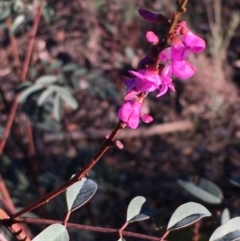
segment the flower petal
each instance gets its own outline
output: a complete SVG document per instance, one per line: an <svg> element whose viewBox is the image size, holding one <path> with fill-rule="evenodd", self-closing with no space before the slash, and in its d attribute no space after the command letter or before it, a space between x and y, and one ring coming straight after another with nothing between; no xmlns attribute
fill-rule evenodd
<svg viewBox="0 0 240 241"><path fill-rule="evenodd" d="M146 33L146 37L147 41L154 45L158 43L159 39L155 33L151 31L149 31Z"/></svg>
<svg viewBox="0 0 240 241"><path fill-rule="evenodd" d="M163 49L160 54L159 57L161 61L165 61L171 59L171 47L170 47Z"/></svg>
<svg viewBox="0 0 240 241"><path fill-rule="evenodd" d="M140 117L141 120L145 123L149 123L153 121L153 120L152 116L146 114L142 114Z"/></svg>
<svg viewBox="0 0 240 241"><path fill-rule="evenodd" d="M189 63L186 61L173 61L172 65L172 69L175 76L181 79L187 79L193 76L194 75L196 70L194 66L193 66Z"/></svg>
<svg viewBox="0 0 240 241"><path fill-rule="evenodd" d="M190 48L192 52L200 53L201 52L205 49L205 41L201 38L194 34L193 34L190 30L187 34L183 35L183 41L186 46Z"/></svg>
<svg viewBox="0 0 240 241"><path fill-rule="evenodd" d="M186 47L183 43L179 42L174 44L171 47L171 56L173 60L177 61L181 61L186 59L190 53L190 48Z"/></svg>

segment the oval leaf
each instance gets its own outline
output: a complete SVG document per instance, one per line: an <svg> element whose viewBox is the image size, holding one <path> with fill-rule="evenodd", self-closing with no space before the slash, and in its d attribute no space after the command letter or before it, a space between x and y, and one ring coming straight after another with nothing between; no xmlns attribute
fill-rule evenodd
<svg viewBox="0 0 240 241"><path fill-rule="evenodd" d="M228 208L225 208L222 213L221 218L221 223L222 225L228 221L230 220L230 213Z"/></svg>
<svg viewBox="0 0 240 241"><path fill-rule="evenodd" d="M31 241L34 241L68 241L69 239L68 231L67 231L66 227L60 224L54 224L48 227L44 230Z"/></svg>
<svg viewBox="0 0 240 241"><path fill-rule="evenodd" d="M47 75L39 77L36 81L36 84L47 85L54 83L58 80L57 76L53 75Z"/></svg>
<svg viewBox="0 0 240 241"><path fill-rule="evenodd" d="M198 198L208 203L214 204L218 204L222 202L223 198L223 194L221 190L218 186L206 179L197 177L198 176L190 176L184 179L178 179L177 181L180 186L193 195Z"/></svg>
<svg viewBox="0 0 240 241"><path fill-rule="evenodd" d="M53 92L53 90L51 89L47 89L43 91L38 99L37 103L39 106L43 104Z"/></svg>
<svg viewBox="0 0 240 241"><path fill-rule="evenodd" d="M118 241L127 241L123 238L119 238L121 239L118 239Z"/></svg>
<svg viewBox="0 0 240 241"><path fill-rule="evenodd" d="M192 224L204 217L212 216L211 215L211 213L203 206L197 203L191 202L189 202L178 207L175 211L171 217L167 227L168 232L169 231L177 229L183 228Z"/></svg>
<svg viewBox="0 0 240 241"><path fill-rule="evenodd" d="M61 98L73 109L76 109L78 107L78 103L74 97L72 95L69 89L67 88L62 87L54 85L52 85L48 87L51 88L58 93Z"/></svg>
<svg viewBox="0 0 240 241"><path fill-rule="evenodd" d="M55 120L60 121L61 119L61 111L62 107L60 98L58 94L55 96L54 103L54 108L53 113L54 111L54 116Z"/></svg>
<svg viewBox="0 0 240 241"><path fill-rule="evenodd" d="M89 179L83 178L82 179L71 186L67 189L66 194L66 195L68 210L72 212L79 208L83 205L90 200L95 193L97 189L97 184L93 181Z"/></svg>
<svg viewBox="0 0 240 241"><path fill-rule="evenodd" d="M20 15L16 17L14 21L10 30L10 34L12 35L16 33L24 22L25 18L25 17L24 15Z"/></svg>
<svg viewBox="0 0 240 241"><path fill-rule="evenodd" d="M231 241L235 240L240 239L240 217L237 217L230 220L216 229L210 238L210 241Z"/></svg>
<svg viewBox="0 0 240 241"><path fill-rule="evenodd" d="M25 102L25 101L29 95L43 88L44 87L39 85L35 85L33 86L32 86L26 89L20 93L18 98L18 102L22 103Z"/></svg>
<svg viewBox="0 0 240 241"><path fill-rule="evenodd" d="M144 220L149 218L159 213L161 211L159 210L150 210L147 205L146 203L146 199L145 198L141 196L138 196L131 200L131 201L129 204L127 211L127 220L126 220L128 223L138 221Z"/></svg>

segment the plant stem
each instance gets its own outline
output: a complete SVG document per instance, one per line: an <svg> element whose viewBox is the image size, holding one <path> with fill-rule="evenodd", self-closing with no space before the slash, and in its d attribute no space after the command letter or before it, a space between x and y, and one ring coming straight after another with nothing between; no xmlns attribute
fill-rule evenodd
<svg viewBox="0 0 240 241"><path fill-rule="evenodd" d="M25 223L44 224L54 224L58 223L62 224L63 223L62 221L45 219L36 218L26 217L19 217L18 219L10 220L9 219L1 220L2 223L9 223L7 222L14 223ZM78 230L83 230L96 232L107 233L118 233L119 231L119 229L107 228L84 225L72 223L65 222L66 227L80 229ZM154 237L142 234L131 232L126 231L122 231L122 235L132 237L149 240L155 241L159 241L160 240L158 237Z"/></svg>
<svg viewBox="0 0 240 241"><path fill-rule="evenodd" d="M66 182L61 186L46 195L38 200L27 207L16 213L11 216L13 218L17 218L22 215L38 207L47 202L64 191L70 186L81 179L88 174L89 170L96 164L103 155L113 144L113 142L116 138L116 137L121 130L126 127L125 123L121 122L118 123L118 124L112 132L109 138L105 140L101 148L88 164L73 177L73 178Z"/></svg>

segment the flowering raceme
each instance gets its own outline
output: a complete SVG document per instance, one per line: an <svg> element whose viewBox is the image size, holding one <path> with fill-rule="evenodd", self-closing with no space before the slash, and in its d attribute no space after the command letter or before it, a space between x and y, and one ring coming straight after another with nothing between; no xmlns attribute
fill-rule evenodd
<svg viewBox="0 0 240 241"><path fill-rule="evenodd" d="M157 98L163 95L170 89L175 92L175 88L172 79L172 75L183 80L192 77L196 71L195 67L186 61L187 58L190 53L201 53L205 48L205 41L190 31L185 21L178 24L171 35L171 44L165 48L161 47L161 51L157 50L159 53L158 59L151 59L150 54L147 54L140 62L138 71L129 71L135 78L122 77L127 89L127 93L125 97L126 101L120 109L118 113L119 119L125 123L128 127L133 129L137 128L140 119L145 122L148 123L152 121L152 117L141 113L143 99L139 100L139 96L143 93L145 96L149 93L158 90ZM139 13L145 20L153 22L163 22L168 23L168 21L162 14L152 13L147 10L140 9ZM160 44L161 42L156 34L151 31L148 31L146 35L147 41L153 46ZM151 64L155 61L156 62L155 67Z"/></svg>

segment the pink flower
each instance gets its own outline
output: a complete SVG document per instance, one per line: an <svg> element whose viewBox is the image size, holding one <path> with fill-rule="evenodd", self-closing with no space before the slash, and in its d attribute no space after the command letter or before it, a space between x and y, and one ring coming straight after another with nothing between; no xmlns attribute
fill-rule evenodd
<svg viewBox="0 0 240 241"><path fill-rule="evenodd" d="M118 114L118 118L122 121L130 128L135 129L138 127L139 122L140 118L143 122L148 123L149 123L154 119L149 115L141 113L142 105L138 100L132 100L130 101L125 102L119 110Z"/></svg>
<svg viewBox="0 0 240 241"><path fill-rule="evenodd" d="M146 34L146 37L147 41L154 45L156 45L159 41L159 39L154 32L150 31L149 30Z"/></svg>
<svg viewBox="0 0 240 241"><path fill-rule="evenodd" d="M129 101L125 102L119 110L118 114L118 118L122 121L129 127L133 129L135 129L138 127L140 116L142 105L142 104L137 101L131 100L133 101Z"/></svg>
<svg viewBox="0 0 240 241"><path fill-rule="evenodd" d="M141 70L137 71L128 71L137 78L134 79L134 80L137 91L142 92L151 92L159 88L160 83L161 85L161 81L160 77L157 72L154 72L150 70Z"/></svg>

